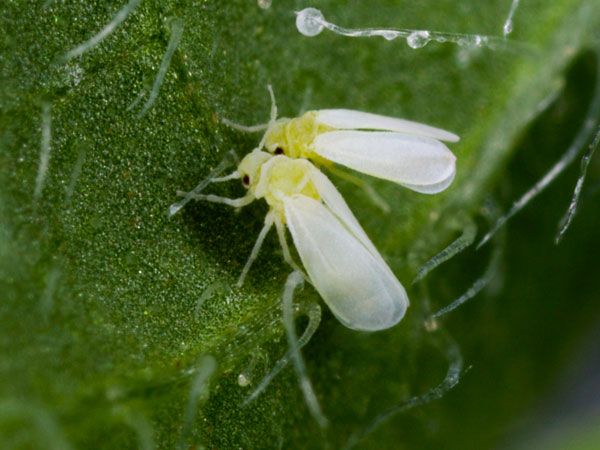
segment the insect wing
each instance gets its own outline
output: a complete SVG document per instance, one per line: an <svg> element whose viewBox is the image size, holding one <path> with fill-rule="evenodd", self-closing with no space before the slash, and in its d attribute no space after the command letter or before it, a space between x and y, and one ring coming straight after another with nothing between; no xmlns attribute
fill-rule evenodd
<svg viewBox="0 0 600 450"><path fill-rule="evenodd" d="M354 236L359 239L368 250L376 257L381 258L377 250L364 231L352 212L339 192L333 184L322 172L315 168L311 174L311 180L324 203L345 227L349 229Z"/></svg>
<svg viewBox="0 0 600 450"><path fill-rule="evenodd" d="M408 300L405 291L381 257L377 258L323 203L302 195L295 195L284 199L286 221L303 264L314 286L337 318L347 327L358 330L371 331L389 328L401 320L408 305Z"/></svg>
<svg viewBox="0 0 600 450"><path fill-rule="evenodd" d="M313 142L313 150L319 155L336 163L366 174L401 184L416 191L430 194L440 192L448 186L454 177L456 169L456 157L444 144L434 139L393 132L372 132L348 130L327 132L317 136Z"/></svg>
<svg viewBox="0 0 600 450"><path fill-rule="evenodd" d="M392 277L395 277L371 241L366 234L341 195L330 180L321 172L315 168L311 174L311 180L323 202L327 207L342 224L346 228L369 250L374 258L378 260L385 269L389 272Z"/></svg>
<svg viewBox="0 0 600 450"><path fill-rule="evenodd" d="M441 129L416 122L376 114L353 110L343 109L327 109L317 111L317 121L325 125L341 130L384 130L398 132L418 136L428 137L444 141L455 142L459 140L458 136L450 132Z"/></svg>
<svg viewBox="0 0 600 450"><path fill-rule="evenodd" d="M455 171L453 171L448 177L440 182L428 185L414 185L406 183L402 185L414 191L426 194L435 194L441 192L447 188L451 184L455 177Z"/></svg>

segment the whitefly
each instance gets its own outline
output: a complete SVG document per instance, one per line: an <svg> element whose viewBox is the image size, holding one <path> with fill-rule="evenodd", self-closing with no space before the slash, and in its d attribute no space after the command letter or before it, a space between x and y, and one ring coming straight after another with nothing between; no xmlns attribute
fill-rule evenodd
<svg viewBox="0 0 600 450"><path fill-rule="evenodd" d="M193 199L226 204L238 209L262 198L270 206L263 227L238 281L241 286L270 229L275 226L285 261L311 283L338 319L349 328L366 331L382 330L393 326L403 318L409 301L405 290L366 234L334 185L313 163L330 167L335 163L360 172L397 183L415 191L428 194L440 192L450 185L456 173L455 156L440 140L455 141L459 138L449 132L415 122L353 110L335 109L311 111L295 119L277 119L277 109L273 100L269 124L247 127L226 121L229 125L244 131L266 130L258 147L242 159L233 173L219 178L224 167L223 163L193 191L178 193L185 199L171 206L170 215L174 214L188 201ZM233 199L200 193L209 183L240 179L247 192L243 197ZM302 264L295 263L287 243L286 227L290 234Z"/></svg>
<svg viewBox="0 0 600 450"><path fill-rule="evenodd" d="M308 159L320 166L331 168L336 164L355 171L396 183L420 193L433 194L443 191L450 185L456 175L456 157L443 142L457 142L460 137L450 132L417 122L361 111L345 109L326 109L307 112L296 118L277 118L277 109L272 88L268 86L272 103L270 121L265 124L250 126L240 125L225 119L224 123L238 130L252 132L265 131L259 147L275 155L281 154L294 158Z"/></svg>

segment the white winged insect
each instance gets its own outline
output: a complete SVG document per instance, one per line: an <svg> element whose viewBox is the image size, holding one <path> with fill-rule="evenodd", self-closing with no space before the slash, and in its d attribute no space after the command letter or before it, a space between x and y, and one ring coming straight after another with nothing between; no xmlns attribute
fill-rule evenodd
<svg viewBox="0 0 600 450"><path fill-rule="evenodd" d="M305 158L329 168L335 163L372 176L394 182L420 193L433 194L441 192L451 184L456 172L456 156L440 141L455 142L459 140L457 135L441 129L411 121L354 110L342 109L329 109L309 111L296 118L278 118L272 87L268 86L272 103L270 121L265 125L245 126L223 119L224 123L240 131L255 132L265 130L259 149L263 147L272 154L283 154L292 158Z"/></svg>
<svg viewBox="0 0 600 450"><path fill-rule="evenodd" d="M409 303L406 292L363 230L338 191L325 175L306 159L295 159L282 155L275 155L256 149L240 162L235 172L220 178L211 178L189 193L180 192L184 200L172 206L170 212L174 215L188 200L193 199L225 204L238 208L246 205L258 199L264 199L270 208L265 218L265 222L238 282L241 286L251 265L256 258L268 231L275 225L285 260L294 268L299 269L291 255L286 241L285 230L287 226L306 272L306 278L315 288L338 319L347 327L358 330L373 331L390 328L401 320ZM240 178L247 192L245 196L235 199L197 193L209 183Z"/></svg>

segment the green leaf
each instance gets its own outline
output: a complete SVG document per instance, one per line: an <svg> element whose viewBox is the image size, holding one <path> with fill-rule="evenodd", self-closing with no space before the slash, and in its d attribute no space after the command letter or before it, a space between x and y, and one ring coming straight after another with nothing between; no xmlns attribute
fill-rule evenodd
<svg viewBox="0 0 600 450"><path fill-rule="evenodd" d="M514 31L505 48L469 50L437 42L415 51L399 40L343 38L326 31L311 39L296 32L293 11L308 5L276 0L266 11L251 1L142 1L102 42L68 61L63 56L102 30L126 4L122 2L49 2L7 1L1 5L0 96L0 349L0 436L7 448L174 448L275 448L340 447L380 412L440 383L446 371L442 331L427 331L422 324L432 309L447 304L483 272L488 252L458 258L440 275L410 288L419 267L479 216L483 202L499 184L509 188L506 205L548 168L568 143L581 119L594 77L586 62L572 70L584 83L560 97L580 100L552 109L560 120L547 116L527 134L534 143L514 145L540 111L539 105L562 89L569 64L585 50L597 46L592 33L600 24L600 10L585 0L527 1L516 11ZM189 190L211 171L231 148L244 155L261 137L237 132L219 123L222 117L244 123L262 123L269 115L268 82L274 85L280 114L293 117L302 110L343 107L408 118L452 130L463 138L452 148L458 158L458 177L449 191L428 197L376 180L372 184L393 208L384 215L361 190L331 176L370 236L408 291L413 303L405 319L394 329L369 335L344 329L328 312L304 354L318 397L332 425L323 432L309 416L292 369L286 369L256 401L242 409L241 403L287 348L278 300L288 272L275 238L270 236L242 289L234 286L264 219L267 206L256 204L237 212L220 205L193 202L171 220L165 214L178 189ZM461 448L475 440L488 449L506 429L506 423L542 392L542 369L559 371L559 357L539 356L540 343L526 341L513 359L504 340L547 307L571 319L561 352L586 328L575 325L598 307L570 312L566 299L594 262L574 250L598 241L596 236L574 231L554 257L570 257L583 271L557 277L550 297L543 285L557 260L543 258L552 241L521 234L508 241L507 282L503 290L484 304L457 311L450 328L474 368L454 392L436 405L393 420L362 442L370 448ZM371 2L318 2L326 18L345 26L383 26L500 35L510 1L445 1L407 2L378 0ZM502 373L523 397L510 400L506 391L486 392L486 371ZM140 116L170 42L173 53L156 101ZM532 219L553 231L572 183L565 182L561 204ZM538 331L541 342L563 332L563 323L552 322ZM516 149L530 150L514 173L506 167ZM309 286L297 298L302 305L321 301ZM240 186L222 185L213 191L234 197L243 191ZM206 355L213 356L217 366L207 385L208 370ZM47 171L39 171L41 154L48 150ZM577 295L590 299L591 285L586 284ZM172 39L179 23L184 27L179 43ZM248 388L237 383L240 372L252 383ZM479 433L464 433L466 423L481 428ZM586 225L598 214L587 210ZM501 401L505 410L491 413ZM521 299L529 282L533 290ZM518 278L531 270L530 280Z"/></svg>

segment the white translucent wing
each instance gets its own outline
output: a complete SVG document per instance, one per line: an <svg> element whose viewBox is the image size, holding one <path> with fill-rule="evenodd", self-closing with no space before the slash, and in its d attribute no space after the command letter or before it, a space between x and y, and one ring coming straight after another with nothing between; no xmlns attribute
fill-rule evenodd
<svg viewBox="0 0 600 450"><path fill-rule="evenodd" d="M363 244L374 256L381 258L377 250L366 234L350 209L342 196L330 180L318 169L314 168L311 173L311 180L322 200L331 211Z"/></svg>
<svg viewBox="0 0 600 450"><path fill-rule="evenodd" d="M326 159L366 174L394 182L420 192L435 193L445 189L454 177L456 157L444 144L434 139L393 132L373 132L348 130L327 132L316 136L311 149Z"/></svg>
<svg viewBox="0 0 600 450"><path fill-rule="evenodd" d="M287 197L284 202L286 222L303 264L314 286L337 318L347 327L358 330L373 331L389 328L401 320L408 305L408 300L405 290L381 258L377 258L323 203L302 195Z"/></svg>
<svg viewBox="0 0 600 450"><path fill-rule="evenodd" d="M318 122L340 130L348 129L363 130L382 130L393 131L418 136L422 136L450 142L457 142L460 138L452 133L441 129L416 122L375 114L360 111L343 109L326 109L316 111L316 118Z"/></svg>
<svg viewBox="0 0 600 450"><path fill-rule="evenodd" d="M455 177L455 172L452 172L446 179L434 184L428 185L421 185L402 184L406 187L417 192L428 194L435 194L441 192L447 188L451 184Z"/></svg>
<svg viewBox="0 0 600 450"><path fill-rule="evenodd" d="M367 248L376 259L380 260L383 266L395 277L367 235L350 209L342 196L330 180L321 172L315 167L311 173L311 180L323 202L327 207L342 224L345 227Z"/></svg>

